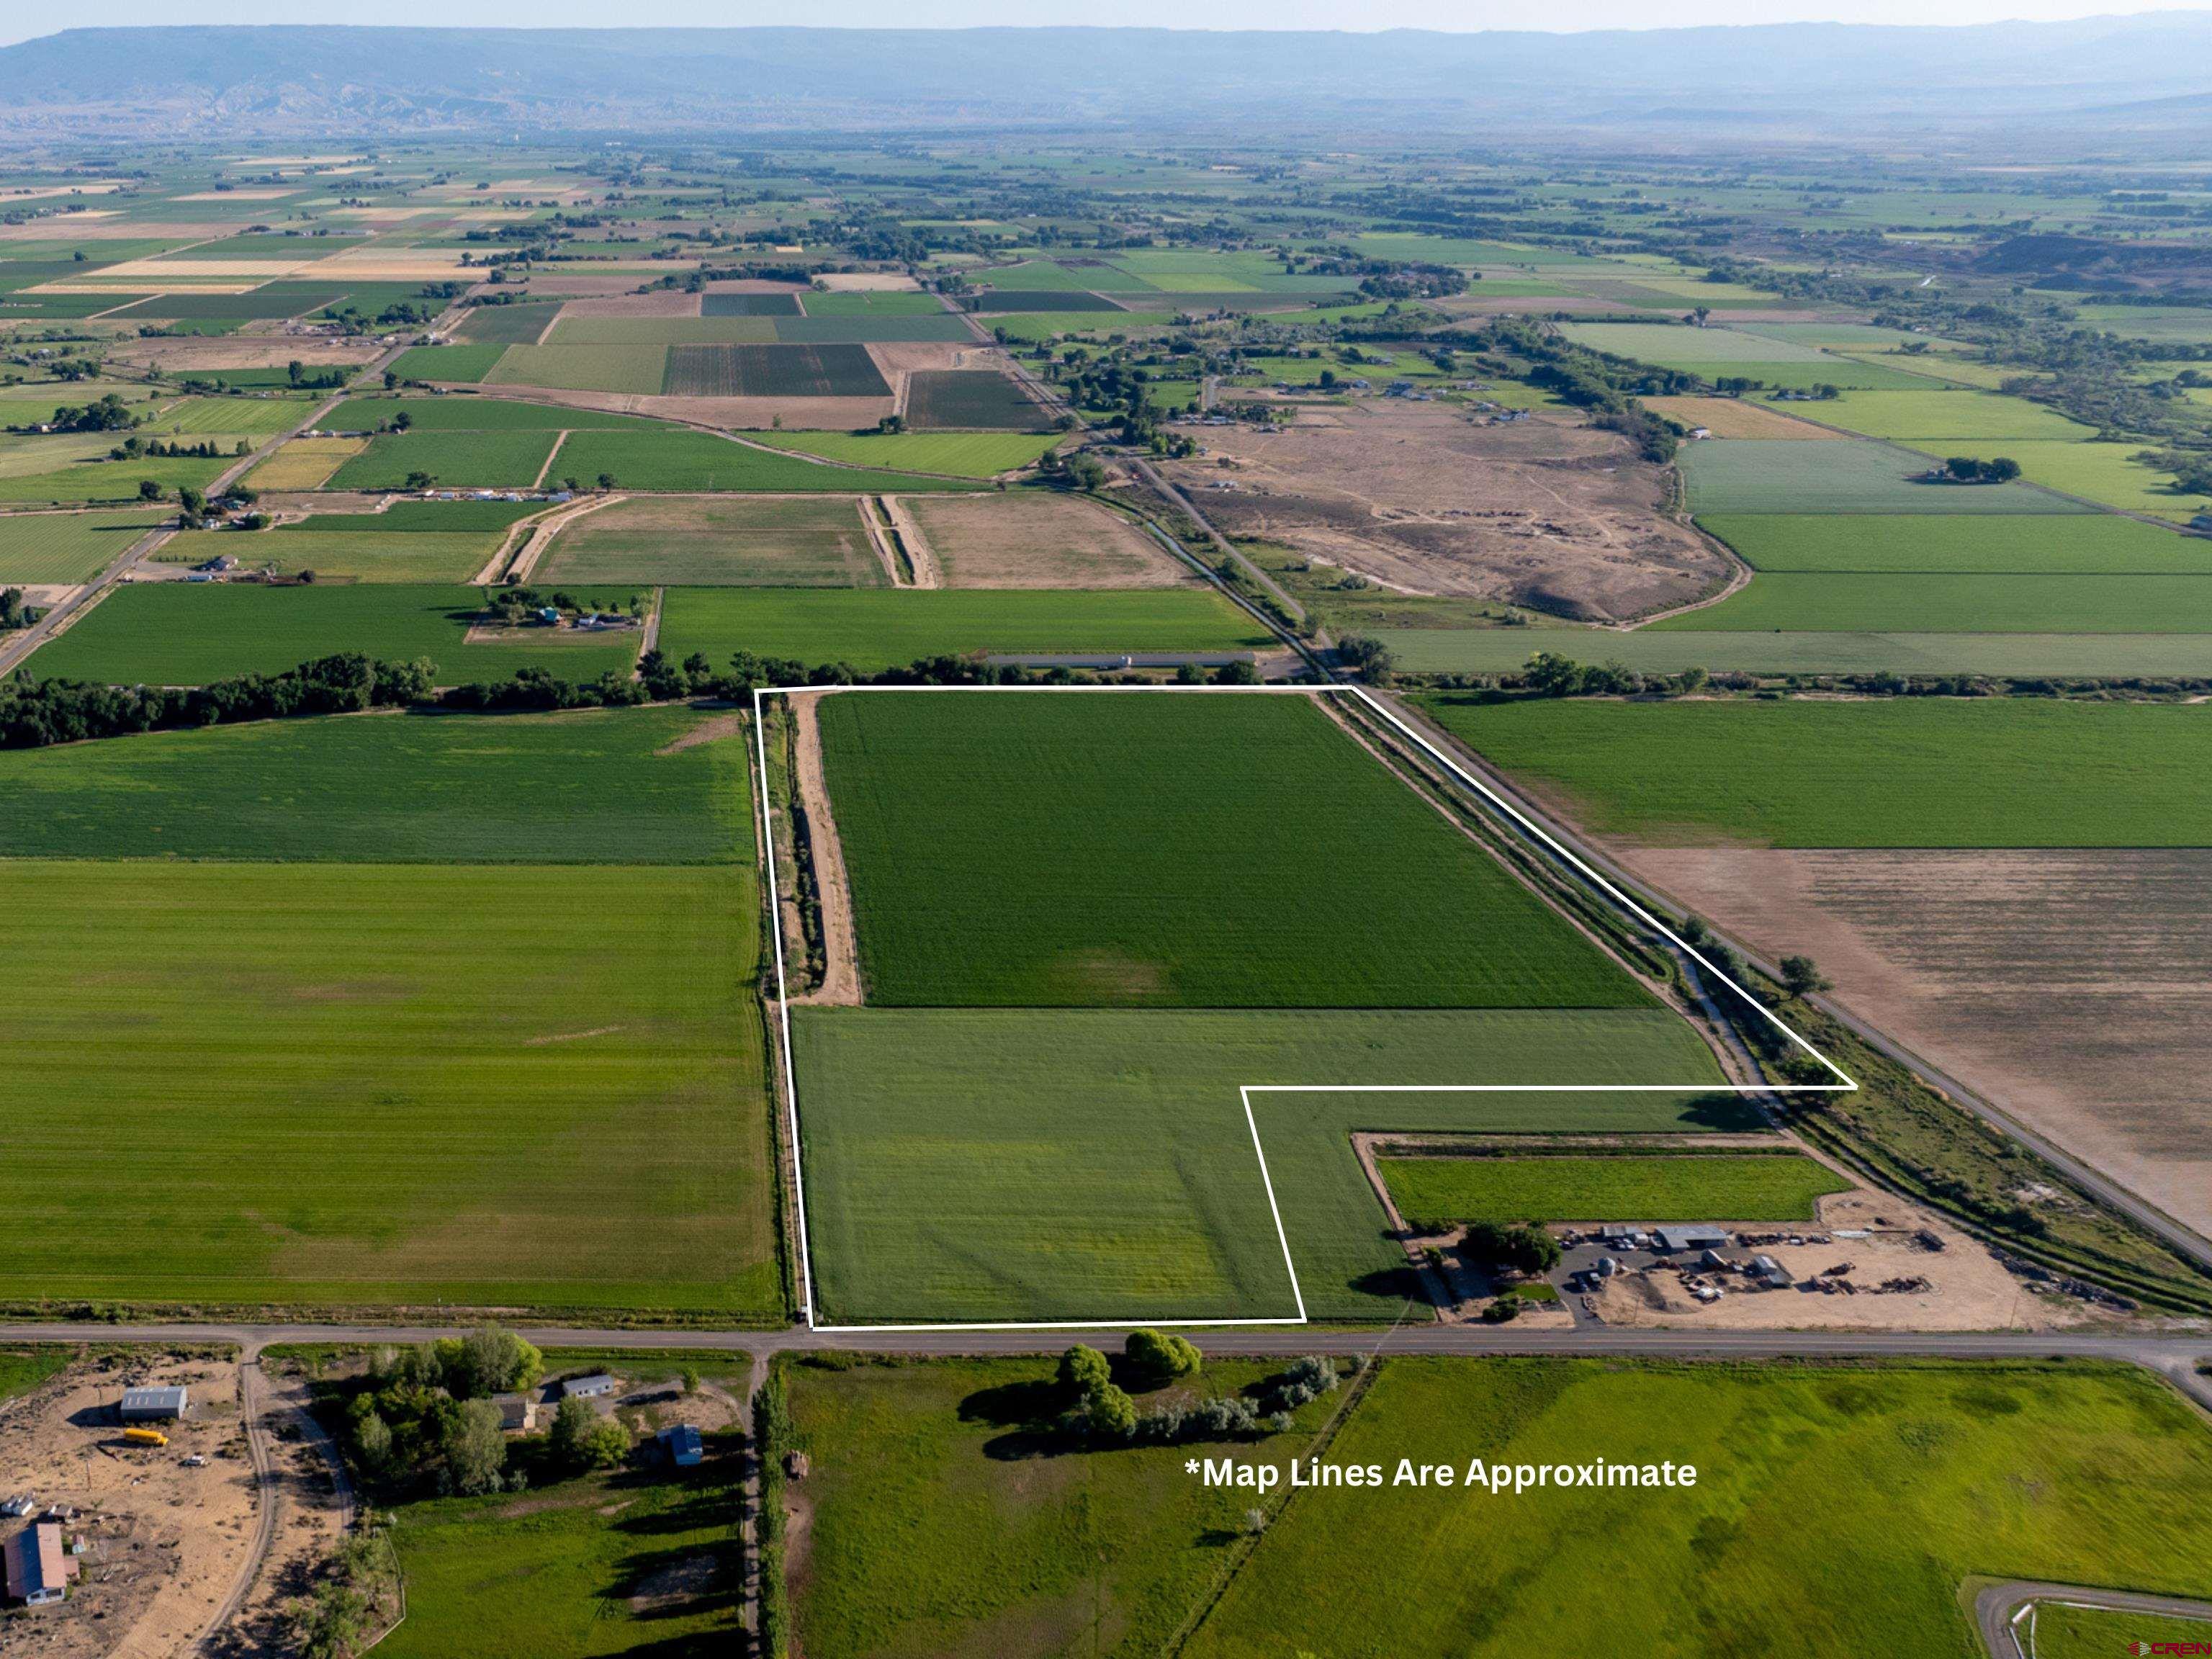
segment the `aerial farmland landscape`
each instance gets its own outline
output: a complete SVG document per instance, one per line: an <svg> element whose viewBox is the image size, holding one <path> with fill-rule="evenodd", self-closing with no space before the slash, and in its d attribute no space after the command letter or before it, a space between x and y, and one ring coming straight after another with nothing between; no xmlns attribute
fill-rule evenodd
<svg viewBox="0 0 2212 1659"><path fill-rule="evenodd" d="M2212 1652L2212 13L1702 0L1665 16L1583 0L1537 18L1229 0L1078 18L841 0L791 27L665 0L617 18L566 0L514 16L468 1L343 21L270 3L128 1L90 19L0 18L0 1659L1490 1659L1638 1651L1674 1659L2050 1659Z"/></svg>

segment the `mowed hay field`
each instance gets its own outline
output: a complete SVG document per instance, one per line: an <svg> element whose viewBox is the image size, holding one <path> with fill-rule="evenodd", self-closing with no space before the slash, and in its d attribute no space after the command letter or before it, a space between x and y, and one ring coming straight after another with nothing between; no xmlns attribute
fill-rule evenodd
<svg viewBox="0 0 2212 1659"><path fill-rule="evenodd" d="M394 662L429 659L441 684L504 678L524 667L542 666L563 679L591 679L611 669L627 671L635 660L641 635L636 631L588 635L534 629L472 642L466 638L482 598L474 588L401 584L281 586L164 582L122 585L33 656L36 674L119 684L195 685L247 673L277 673L319 657L351 650ZM594 606L622 603L627 593L580 594Z"/></svg>
<svg viewBox="0 0 2212 1659"><path fill-rule="evenodd" d="M1064 493L1010 493L998 495L918 497L904 506L933 553L947 585L954 588L1102 588L1181 586L1197 581L1194 573L1148 538L1137 526L1096 502Z"/></svg>
<svg viewBox="0 0 2212 1659"><path fill-rule="evenodd" d="M319 490L341 465L368 451L368 439L297 439L289 440L253 470L246 481L256 489L264 491Z"/></svg>
<svg viewBox="0 0 2212 1659"><path fill-rule="evenodd" d="M618 489L678 492L750 491L855 493L978 489L975 483L884 471L835 466L701 431L669 429L646 431L592 429L571 431L551 471L556 476L590 483L606 473Z"/></svg>
<svg viewBox="0 0 2212 1659"><path fill-rule="evenodd" d="M2188 572L2212 574L2212 544L2134 519L2103 514L2028 514L2018 516L1736 514L1702 514L1699 526L1718 537L1761 573L1804 571L1988 574L2168 574Z"/></svg>
<svg viewBox="0 0 2212 1659"><path fill-rule="evenodd" d="M0 861L0 986L15 1011L0 1105L13 1128L0 1175L0 1203L15 1220L0 1240L0 1296L207 1304L660 1308L769 1316L779 1307L757 1018L747 1002L757 953L755 881L744 867L540 866L521 879L511 866L53 862Z"/></svg>
<svg viewBox="0 0 2212 1659"><path fill-rule="evenodd" d="M1401 1216L1424 1232L1468 1221L1603 1222L1807 1221L1814 1218L1818 1197L1850 1189L1850 1183L1812 1158L1794 1153L1754 1154L1624 1155L1501 1155L1379 1158L1376 1162Z"/></svg>
<svg viewBox="0 0 2212 1659"><path fill-rule="evenodd" d="M675 659L702 652L719 666L738 650L797 660L808 665L842 662L864 673L904 665L924 658L976 653L1208 653L1264 650L1274 641L1220 596L1201 588L1109 592L928 590L853 591L702 586L671 588L665 597L659 648Z"/></svg>
<svg viewBox="0 0 2212 1659"><path fill-rule="evenodd" d="M1425 711L1494 763L1567 806L1586 828L1659 846L1723 842L1804 848L2181 848L2212 845L2212 711L2196 706L2042 700L1873 699L1861 702L1681 702L1654 705L1589 699L1487 704L1444 694L1422 700Z"/></svg>
<svg viewBox="0 0 2212 1659"><path fill-rule="evenodd" d="M1437 1133L1649 1133L1758 1127L1734 1097L1695 1091L1722 1079L1709 1052L1686 1024L1662 1007L1580 1010L1243 1010L812 1007L794 1010L793 1032L811 1256L823 1317L839 1322L1279 1317L1297 1310L1252 1137L1255 1122L1305 1304L1314 1317L1390 1320L1406 1303L1405 1259L1350 1143L1355 1128ZM1448 1084L1587 1085L1589 1093L1255 1094L1249 1124L1238 1095L1243 1085ZM1683 1092L1626 1092L1619 1085L1680 1085Z"/></svg>
<svg viewBox="0 0 2212 1659"><path fill-rule="evenodd" d="M763 496L720 498L670 497L621 501L576 517L562 526L533 573L534 580L782 586L867 587L890 586L890 574L867 534L855 496Z"/></svg>
<svg viewBox="0 0 2212 1659"><path fill-rule="evenodd" d="M1911 1654L1917 1659L1981 1659L1984 1650L1960 1602L1968 1576L2127 1586L2201 1597L2212 1592L2212 1525L2201 1507L2170 1500L2212 1484L2212 1436L2175 1393L2134 1368L2079 1366L1674 1366L1606 1361L1392 1359L1330 1448L1330 1462L1395 1466L1401 1456L1445 1464L1693 1463L1697 1486L1668 1491L1594 1488L1503 1496L1461 1489L1341 1488L1296 1495L1181 1650L1196 1659L1254 1659L1287 1652L1497 1656L1634 1650L1674 1659L1785 1652L1820 1659ZM1588 1547L1562 1548L1561 1540L1628 1540L1594 1594Z"/></svg>
<svg viewBox="0 0 2212 1659"><path fill-rule="evenodd" d="M1648 994L1366 753L1308 696L1248 694L992 692L954 695L870 691L824 695L819 705L824 766L854 895L860 962L871 1002L899 1005L1437 1007L1644 1006Z"/></svg>
<svg viewBox="0 0 2212 1659"><path fill-rule="evenodd" d="M88 581L167 516L161 513L84 512L0 514L0 584L72 584Z"/></svg>
<svg viewBox="0 0 2212 1659"><path fill-rule="evenodd" d="M270 564L282 575L312 570L318 581L409 583L465 583L480 570L505 538L506 532L444 533L375 534L325 530L311 526L283 526L249 538L223 532L185 532L165 544L159 553L163 562L183 559L196 562L222 553L236 556L247 569Z"/></svg>

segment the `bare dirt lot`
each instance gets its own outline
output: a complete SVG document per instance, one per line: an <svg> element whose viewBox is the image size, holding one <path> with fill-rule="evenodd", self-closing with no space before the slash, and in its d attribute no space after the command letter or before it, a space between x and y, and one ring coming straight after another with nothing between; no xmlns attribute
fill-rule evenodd
<svg viewBox="0 0 2212 1659"><path fill-rule="evenodd" d="M796 781L799 800L808 819L808 841L818 897L827 965L823 983L811 994L790 999L797 1003L854 1006L863 1000L851 890L826 787L817 708L821 693L801 692L788 696L796 732ZM799 961L805 958L804 938L796 940Z"/></svg>
<svg viewBox="0 0 2212 1659"><path fill-rule="evenodd" d="M2031 1290L2007 1271L1979 1244L1929 1212L1886 1194L1858 1189L1818 1200L1818 1224L1801 1229L1747 1224L1743 1231L1762 1239L1775 1232L1823 1232L1831 1241L1824 1244L1764 1242L1721 1253L1731 1260L1769 1254L1799 1282L1781 1290L1754 1289L1741 1274L1692 1270L1696 1277L1723 1291L1718 1302L1700 1304L1684 1287L1682 1272L1666 1267L1617 1276L1594 1297L1598 1316L1609 1325L1721 1328L1975 1330L2049 1328L2086 1322L2092 1316L2080 1303ZM1856 1293L1820 1291L1815 1282L1832 1276L1850 1283ZM1885 1283L1925 1281L1925 1288L1883 1291ZM1841 1231L1863 1231L1866 1237L1836 1237ZM1941 1242L1941 1249L1927 1248L1929 1236Z"/></svg>
<svg viewBox="0 0 2212 1659"><path fill-rule="evenodd" d="M255 1481L240 1425L235 1363L132 1355L129 1360L95 1359L76 1365L0 1413L0 1494L26 1493L76 1511L64 1534L86 1539L80 1577L64 1604L10 1620L0 1632L0 1651L42 1659L168 1659L189 1651L247 1560L255 1530ZM113 1407L126 1384L185 1384L191 1389L192 1415L183 1424L162 1425L172 1438L166 1449L126 1446ZM205 1458L203 1467L186 1467L191 1455Z"/></svg>
<svg viewBox="0 0 2212 1659"><path fill-rule="evenodd" d="M1638 459L1625 439L1550 413L1510 423L1478 426L1451 405L1376 400L1345 407L1341 427L1299 423L1279 432L1241 427L1208 429L1200 459L1168 465L1168 471L1224 532L1273 540L1405 592L1498 599L1586 621L1620 621L1686 605L1722 587L1734 573L1730 561L1664 511L1668 489L1662 471Z"/></svg>
<svg viewBox="0 0 2212 1659"><path fill-rule="evenodd" d="M947 586L976 588L1116 588L1173 586L1195 582L1199 578L1128 521L1104 507L1074 496L1005 495L968 497L914 497L902 500L905 509L917 521L943 568Z"/></svg>
<svg viewBox="0 0 2212 1659"><path fill-rule="evenodd" d="M297 359L310 374L334 368L356 368L373 359L381 349L373 341L356 342L332 337L273 337L241 334L212 337L137 338L118 342L112 355L114 362L159 366L171 371L217 374L225 368L281 368Z"/></svg>
<svg viewBox="0 0 2212 1659"><path fill-rule="evenodd" d="M1836 982L1838 1000L1986 1097L2198 1231L2212 1232L2212 850L1789 851L1712 848L1620 849L1623 861L1674 898L1768 954L1809 953Z"/></svg>

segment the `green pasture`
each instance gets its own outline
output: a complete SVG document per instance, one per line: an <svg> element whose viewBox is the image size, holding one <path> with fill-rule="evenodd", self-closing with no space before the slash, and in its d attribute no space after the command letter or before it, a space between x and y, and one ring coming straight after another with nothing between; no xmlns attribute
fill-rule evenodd
<svg viewBox="0 0 2212 1659"><path fill-rule="evenodd" d="M686 317L622 316L580 316L565 313L547 338L538 355L582 348L714 343L774 343L777 338L775 321L769 316L716 315Z"/></svg>
<svg viewBox="0 0 2212 1659"><path fill-rule="evenodd" d="M632 666L641 635L636 631L590 635L536 629L472 643L465 638L483 601L475 588L405 585L294 586L163 583L123 584L58 637L35 652L28 665L33 675L125 684L195 685L248 673L277 673L316 658L351 650L394 662L429 659L441 684L506 678L522 667L544 666L560 678L580 680ZM579 595L592 605L626 601L626 592Z"/></svg>
<svg viewBox="0 0 2212 1659"><path fill-rule="evenodd" d="M866 673L938 655L1158 653L1202 653L1265 648L1273 641L1216 592L1194 588L1073 592L1022 590L889 589L854 591L677 586L666 593L659 648L676 659L700 651L720 666L739 650L815 665L842 662Z"/></svg>
<svg viewBox="0 0 2212 1659"><path fill-rule="evenodd" d="M1651 1006L1579 1010L1223 1010L796 1008L793 1030L811 1261L825 1322L1274 1317L1297 1311L1266 1188L1271 1180L1308 1311L1316 1318L1390 1320L1406 1301L1405 1259L1351 1146L1353 1130L1522 1133L1662 1132L1753 1127L1735 1097L1696 1091L1722 1079L1708 1049L1671 1011ZM1255 1094L1249 1123L1238 1092L1246 1085L1685 1085L1684 1092Z"/></svg>
<svg viewBox="0 0 2212 1659"><path fill-rule="evenodd" d="M1719 538L1759 572L1947 573L1984 575L2113 574L2172 574L2212 571L2212 544L2140 520L2111 514L1713 514L1700 516L1699 527Z"/></svg>
<svg viewBox="0 0 2212 1659"><path fill-rule="evenodd" d="M1069 1403L1048 1358L1027 1357L826 1366L799 1363L784 1370L797 1445L808 1456L806 1568L793 1584L797 1635L807 1653L848 1656L1152 1654L1165 1650L1188 1612L1209 1591L1254 1500L1249 1490L1207 1487L1182 1471L1188 1449L1158 1445L1053 1455L1054 1419ZM1125 1376L1142 1412L1217 1396L1257 1395L1278 1366L1263 1361L1212 1358L1198 1378L1166 1389ZM1344 1396L1340 1392L1307 1404L1287 1431L1206 1446L1206 1455L1244 1465L1307 1455L1316 1430Z"/></svg>
<svg viewBox="0 0 2212 1659"><path fill-rule="evenodd" d="M2212 1484L2212 1437L2179 1396L2137 1369L2082 1365L1668 1365L1601 1360L1391 1358L1330 1450L1332 1462L1470 1464L1692 1463L1695 1487L1536 1489L1514 1496L1478 1489L1334 1488L1296 1495L1181 1650L1194 1659L1449 1652L1473 1656L1635 1650L1664 1659L1784 1653L1826 1659L1911 1654L1917 1659L1985 1659L1962 1589L1969 1576L2119 1585L2200 1596L2212 1592L2212 1523L2202 1506L2173 1499ZM1601 1587L1594 1588L1592 1553L1603 1547Z"/></svg>
<svg viewBox="0 0 2212 1659"><path fill-rule="evenodd" d="M749 754L740 736L669 749L707 718L687 709L650 708L489 717L387 714L252 723L0 752L0 859L48 858L326 860L533 865L751 863L754 846L744 774Z"/></svg>
<svg viewBox="0 0 2212 1659"><path fill-rule="evenodd" d="M492 368L482 377L486 384L651 395L660 394L668 347L664 343L630 343L517 345L507 347Z"/></svg>
<svg viewBox="0 0 2212 1659"><path fill-rule="evenodd" d="M222 472L238 463L238 457L171 458L139 457L112 461L105 459L109 445L103 442L94 455L84 455L81 441L79 456L69 456L42 449L27 453L11 446L0 453L0 503L14 505L131 502L140 500L142 482L152 482L173 501L181 486L204 489ZM15 466L48 461L52 470L15 470Z"/></svg>
<svg viewBox="0 0 2212 1659"><path fill-rule="evenodd" d="M371 439L367 450L343 461L324 486L330 489L383 490L404 488L413 472L428 473L438 487L515 489L532 489L552 453L557 433L543 429L447 430L383 434Z"/></svg>
<svg viewBox="0 0 2212 1659"><path fill-rule="evenodd" d="M815 455L848 465L908 471L986 479L1030 465L1059 441L1059 435L981 432L915 432L891 434L826 432L778 432L761 434L761 441L777 447Z"/></svg>
<svg viewBox="0 0 2212 1659"><path fill-rule="evenodd" d="M526 302L499 306L481 306L467 309L454 331L456 337L471 343L502 345L536 343L547 326L556 316L560 307L539 302Z"/></svg>
<svg viewBox="0 0 2212 1659"><path fill-rule="evenodd" d="M1517 672L1539 649L1589 664L1615 663L1647 672L1675 673L1692 667L1775 674L1900 673L1926 675L2212 677L2212 641L2204 635L2166 633L2138 635L2078 634L1763 632L1642 629L1625 634L1577 629L1511 629L1428 626L1374 629L1401 671L1443 673Z"/></svg>
<svg viewBox="0 0 2212 1659"><path fill-rule="evenodd" d="M480 384L487 380L508 347L495 341L489 343L413 348L401 354L390 368L403 380L459 385Z"/></svg>
<svg viewBox="0 0 2212 1659"><path fill-rule="evenodd" d="M1983 442L1961 445L1956 453L1986 459L2001 453L2017 460L2027 482L2112 508L2184 520L2212 509L2212 499L2183 491L2172 475L2131 458L2143 451L2142 444L2013 442L1996 448Z"/></svg>
<svg viewBox="0 0 2212 1659"><path fill-rule="evenodd" d="M529 403L496 396L451 394L400 398L376 396L348 398L321 423L325 430L348 432L372 431L404 413L410 421L410 435L455 431L485 432L580 430L667 431L678 429L644 417L557 405Z"/></svg>
<svg viewBox="0 0 2212 1659"><path fill-rule="evenodd" d="M407 1617L377 1648L394 1659L444 1659L463 1651L481 1659L613 1659L613 1656L676 1656L722 1650L742 1640L744 1488L735 1449L714 1436L708 1461L694 1468L633 1468L533 1487L527 1497L453 1498L400 1505L386 1516L406 1585ZM672 1604L661 1601L670 1583L690 1590Z"/></svg>
<svg viewBox="0 0 2212 1659"><path fill-rule="evenodd" d="M164 519L161 513L84 513L0 514L0 584L71 584L88 580Z"/></svg>
<svg viewBox="0 0 2212 1659"><path fill-rule="evenodd" d="M1917 447L1948 455L1947 444L1995 441L2080 442L2095 436L2095 428L2078 424L2045 405L1996 392L1960 389L1922 391L1850 390L1832 399L1785 406L1793 413L1869 437L1906 442Z"/></svg>
<svg viewBox="0 0 2212 1659"><path fill-rule="evenodd" d="M2212 632L2212 569L2179 574L2098 574L2078 573L1950 574L1837 572L1762 574L1719 604L1650 623L1650 632L1942 632L2069 633L2134 635Z"/></svg>
<svg viewBox="0 0 2212 1659"><path fill-rule="evenodd" d="M852 292L807 292L801 301L805 316L816 318L864 316L868 317L934 315L944 313L943 302L933 294L908 291L859 291Z"/></svg>
<svg viewBox="0 0 2212 1659"><path fill-rule="evenodd" d="M2069 513L2092 510L2021 483L1957 485L1923 482L1920 476L1937 463L1932 457L1883 443L1822 439L1747 442L1719 441L1689 446L1678 457L1691 508L1700 516L1713 514L1907 514Z"/></svg>
<svg viewBox="0 0 2212 1659"><path fill-rule="evenodd" d="M759 1019L747 1000L757 954L757 892L745 869L426 865L0 861L0 985L15 1012L0 1104L14 1129L0 1172L0 1203L16 1221L0 1238L0 1297L218 1304L657 1308L769 1317L780 1307Z"/></svg>
<svg viewBox="0 0 2212 1659"><path fill-rule="evenodd" d="M565 441L552 472L590 483L605 472L623 489L669 491L911 492L921 489L975 488L969 484L886 471L826 466L705 432L671 430L656 432L577 431Z"/></svg>
<svg viewBox="0 0 2212 1659"><path fill-rule="evenodd" d="M880 314L871 313L860 314L788 316L774 319L775 339L785 344L858 345L872 343L915 342L965 343L974 337L967 323L952 314Z"/></svg>
<svg viewBox="0 0 2212 1659"><path fill-rule="evenodd" d="M1425 711L1492 762L1566 805L1588 829L1656 844L1700 844L1717 838L1778 847L2147 848L2212 846L2212 710L2192 705L2087 702L2044 699L1626 702L1601 699L1485 703L1468 695L1440 694L1421 700Z"/></svg>
<svg viewBox="0 0 2212 1659"><path fill-rule="evenodd" d="M1376 1163L1401 1215L1420 1231L1436 1231L1464 1221L1735 1222L1812 1220L1818 1197L1850 1189L1850 1183L1810 1158L1794 1153L1765 1154L1702 1153L1687 1155L1502 1155L1380 1158Z"/></svg>

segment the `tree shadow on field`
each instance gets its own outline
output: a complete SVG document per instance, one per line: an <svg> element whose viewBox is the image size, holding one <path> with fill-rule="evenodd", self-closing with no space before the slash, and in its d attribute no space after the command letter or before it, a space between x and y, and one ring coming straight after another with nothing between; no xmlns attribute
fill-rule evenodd
<svg viewBox="0 0 2212 1659"><path fill-rule="evenodd" d="M957 1415L963 1423L982 1423L1009 1431L985 1442L984 1455L998 1461L1018 1461L1064 1455L1080 1449L1081 1443L1061 1428L1060 1419L1070 1402L1068 1394L1055 1380L1042 1379L1002 1384L977 1390L961 1401Z"/></svg>
<svg viewBox="0 0 2212 1659"><path fill-rule="evenodd" d="M1371 1271L1349 1281L1347 1287L1358 1294L1398 1301L1421 1300L1422 1295L1417 1272L1409 1265Z"/></svg>
<svg viewBox="0 0 2212 1659"><path fill-rule="evenodd" d="M1701 1129L1720 1132L1753 1132L1765 1127L1765 1121L1748 1097L1732 1094L1701 1096L1686 1104L1680 1115L1684 1123Z"/></svg>

